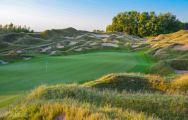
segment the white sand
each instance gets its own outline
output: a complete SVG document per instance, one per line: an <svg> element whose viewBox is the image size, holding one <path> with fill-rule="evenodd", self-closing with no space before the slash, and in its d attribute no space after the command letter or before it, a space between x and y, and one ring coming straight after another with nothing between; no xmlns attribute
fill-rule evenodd
<svg viewBox="0 0 188 120"><path fill-rule="evenodd" d="M46 52L51 49L53 48L50 46L48 47L42 48L42 51L40 52Z"/></svg>
<svg viewBox="0 0 188 120"><path fill-rule="evenodd" d="M59 42L56 46L56 48L60 49L65 47L63 46L65 45L61 45Z"/></svg>
<svg viewBox="0 0 188 120"><path fill-rule="evenodd" d="M71 45L75 45L79 42L72 41L68 44L70 45L73 46Z"/></svg>
<svg viewBox="0 0 188 120"><path fill-rule="evenodd" d="M115 48L119 47L119 45L111 43L103 43L100 45L110 47L117 47Z"/></svg>

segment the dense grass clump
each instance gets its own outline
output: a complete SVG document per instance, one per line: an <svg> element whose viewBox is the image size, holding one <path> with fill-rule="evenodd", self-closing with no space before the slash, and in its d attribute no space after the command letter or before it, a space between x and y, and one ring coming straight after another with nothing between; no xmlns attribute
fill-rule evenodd
<svg viewBox="0 0 188 120"><path fill-rule="evenodd" d="M171 85L172 89L180 91L183 91L188 93L188 74L183 74L185 75L182 75L178 77L174 80L172 81Z"/></svg>
<svg viewBox="0 0 188 120"><path fill-rule="evenodd" d="M13 120L11 119L18 120L23 120L27 119L36 120L43 120L41 119L48 120L112 120L116 119L121 120L158 120L158 118L150 116L145 115L143 112L137 112L129 110L124 110L120 108L117 108L108 106L98 107L95 105L84 103L79 102L73 99L65 99L67 98L63 99L64 100L53 102L44 102L46 101L40 102L33 102L29 104L31 105L25 104L19 105L16 107L12 109L3 115L2 118L5 120Z"/></svg>
<svg viewBox="0 0 188 120"><path fill-rule="evenodd" d="M118 74L110 74L102 77L97 80L85 83L84 86L94 87L97 88L106 89L106 88L110 89L114 89L122 91L122 90L131 91L165 91L167 88L167 86L164 80L159 76L152 75L148 75L136 73L120 73Z"/></svg>
<svg viewBox="0 0 188 120"><path fill-rule="evenodd" d="M176 120L177 119L184 119L188 118L187 114L186 113L188 109L188 99L186 96L176 95L168 95L156 93L134 93L122 92L122 93L114 91L108 90L101 91L96 89L86 88L80 86L74 85L69 86L61 85L57 85L59 86L54 86L48 87L44 86L40 87L32 92L28 98L29 101L33 101L38 100L47 101L62 100L66 98L72 99L82 103L86 103L100 107L109 106L122 109L125 110L131 110L139 112L143 112L148 115L154 115L162 119Z"/></svg>
<svg viewBox="0 0 188 120"><path fill-rule="evenodd" d="M96 89L86 88L82 86L74 85L59 85L55 86L42 86L36 89L23 101L9 110L3 114L1 118L5 120L11 120L13 119L18 120L33 119L38 120L45 119L49 120L54 119L62 119L66 118L66 120L76 120L74 119L83 120L112 120L116 119L121 120L127 119L128 120L152 120L156 119L175 120L179 119L186 120L188 117L186 113L188 109L188 99L186 96L176 95L169 95L154 93L156 94L146 93L133 93L123 92L121 93L116 91L106 90L102 91Z"/></svg>

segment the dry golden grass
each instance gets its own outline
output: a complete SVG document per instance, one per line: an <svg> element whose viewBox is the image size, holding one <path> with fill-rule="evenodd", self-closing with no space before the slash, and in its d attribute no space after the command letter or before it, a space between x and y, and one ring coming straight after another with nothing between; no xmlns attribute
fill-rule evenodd
<svg viewBox="0 0 188 120"><path fill-rule="evenodd" d="M179 31L174 33L168 34L162 34L156 37L149 37L148 39L148 43L150 43L151 44L153 48L158 48L165 47L178 44L184 45L188 45L188 30L181 30Z"/></svg>
<svg viewBox="0 0 188 120"><path fill-rule="evenodd" d="M120 73L118 74L110 74L102 77L94 81L93 81L83 84L83 86L90 87L100 88L105 89L105 88L114 89L122 91L122 90L133 91L165 91L167 88L167 86L164 79L161 77L157 75L147 75L139 73Z"/></svg>
<svg viewBox="0 0 188 120"><path fill-rule="evenodd" d="M166 83L162 77L155 75L148 75L136 73L120 73L118 74L110 74L99 79L95 81L90 82L83 85L66 85L46 86L44 85L32 91L27 98L20 103L14 106L0 116L0 119L7 120L23 120L27 119L34 120L39 120L43 119L48 120L58 120L56 119L65 120L85 120L148 120L167 119L174 120L179 119L186 120L188 117L187 113L188 107L188 97L186 96L175 94L176 95L171 95L163 93L142 92L114 91L114 89L127 90L123 88L130 88L136 91L139 86L139 90L145 89L149 91L154 89L166 92L169 90L173 90L169 92L176 92L176 90L184 91L188 89L187 74L176 78L172 83ZM105 88L105 90L90 88L92 87L100 88L101 87ZM111 90L107 89L110 88Z"/></svg>
<svg viewBox="0 0 188 120"><path fill-rule="evenodd" d="M153 58L157 60L158 62L156 65L151 68L151 72L150 73L155 74L155 73L159 74L163 76L166 76L174 74L176 71L177 70L187 70L188 51L188 30L181 30L179 31L174 33L166 34L162 34L156 37L149 37L147 42L149 43L151 47L148 53L150 53L153 57Z"/></svg>
<svg viewBox="0 0 188 120"><path fill-rule="evenodd" d="M176 80L173 80L171 84L172 88L172 89L177 90L188 92L188 74L183 74L185 75L181 75L178 77L174 79Z"/></svg>
<svg viewBox="0 0 188 120"><path fill-rule="evenodd" d="M96 107L95 105L84 103L80 103L72 99L64 99L63 101L59 102L49 102L45 103L44 101L40 103L35 102L28 104L30 105L26 104L19 105L15 107L9 111L4 114L0 119L7 120L116 120L114 119L121 120L158 120L158 118L150 116L146 116L145 114L141 112L137 112L129 110L124 110L120 108L117 108L108 106L100 107Z"/></svg>

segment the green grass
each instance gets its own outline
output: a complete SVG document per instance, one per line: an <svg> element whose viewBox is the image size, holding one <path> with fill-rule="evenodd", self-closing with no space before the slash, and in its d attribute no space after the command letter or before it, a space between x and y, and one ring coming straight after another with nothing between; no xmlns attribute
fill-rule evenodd
<svg viewBox="0 0 188 120"><path fill-rule="evenodd" d="M128 52L124 51L118 52L114 52L95 52L84 54L75 55L61 56L53 56L39 55L31 60L27 61L19 61L6 65L1 65L0 68L0 95L1 99L0 104L4 105L7 100L7 105L12 102L8 102L6 97L2 97L8 95L6 94L13 95L17 94L21 92L28 91L40 85L45 84L50 84L48 85L63 83L67 84L74 83L83 83L89 81L94 80L102 76L110 73L129 72L147 72L148 68L154 63L148 57L144 55L144 52ZM48 62L48 66L46 71L46 62Z"/></svg>
<svg viewBox="0 0 188 120"><path fill-rule="evenodd" d="M18 99L20 95L7 95L5 96L0 96L0 109L4 108L5 107L6 107L11 104Z"/></svg>
<svg viewBox="0 0 188 120"><path fill-rule="evenodd" d="M62 56L38 56L33 59L29 61L22 61L13 63L8 65L0 66L0 94L4 94L23 91L30 90L42 84L47 84L70 83L83 83L92 80L94 80L102 76L110 73L129 72L147 72L148 68L152 65L152 61L145 56L142 52L97 52L93 53L83 54L78 55ZM47 72L45 64L47 60L48 62Z"/></svg>

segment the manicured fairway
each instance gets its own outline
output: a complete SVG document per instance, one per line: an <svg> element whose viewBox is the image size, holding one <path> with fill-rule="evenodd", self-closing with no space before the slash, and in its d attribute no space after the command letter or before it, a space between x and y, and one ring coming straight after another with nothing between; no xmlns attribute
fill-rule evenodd
<svg viewBox="0 0 188 120"><path fill-rule="evenodd" d="M28 61L23 61L5 65L0 66L0 95L12 94L30 90L42 84L48 84L69 83L82 83L90 80L94 80L97 78L109 73L126 72L146 72L148 68L152 65L152 61L144 56L141 52L135 53L137 52L97 52L91 53L78 55L60 56L53 57L51 56L38 56Z"/></svg>
<svg viewBox="0 0 188 120"><path fill-rule="evenodd" d="M8 105L12 103L19 98L20 95L8 95L4 96L0 96L0 108L6 107Z"/></svg>

